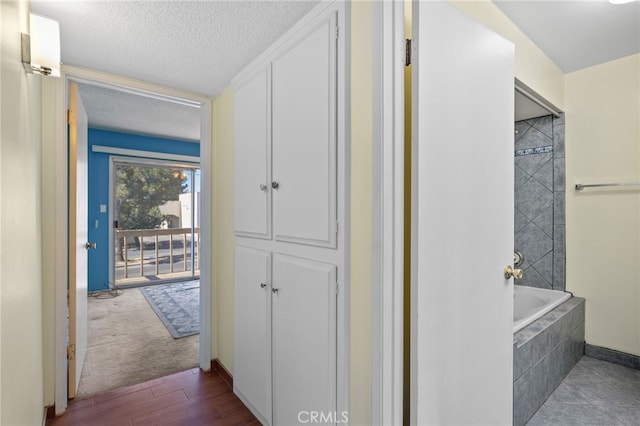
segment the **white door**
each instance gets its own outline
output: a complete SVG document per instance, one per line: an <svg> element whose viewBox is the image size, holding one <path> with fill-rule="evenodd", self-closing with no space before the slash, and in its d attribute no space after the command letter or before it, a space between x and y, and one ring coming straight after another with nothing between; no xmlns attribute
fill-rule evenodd
<svg viewBox="0 0 640 426"><path fill-rule="evenodd" d="M263 251L241 246L236 246L235 259L235 291L234 362L235 373L233 383L235 392L239 394L241 399L248 405L261 422L270 424L271 418L271 392L270 321L269 303L271 299L270 273L271 269L271 256L269 252Z"/></svg>
<svg viewBox="0 0 640 426"><path fill-rule="evenodd" d="M336 267L331 265L278 254L273 255L272 305L273 425L292 425L311 422L311 412L320 413L327 417L313 421L314 424L334 424L336 420Z"/></svg>
<svg viewBox="0 0 640 426"><path fill-rule="evenodd" d="M269 83L270 73L267 68L263 70L235 90L234 96L235 162L234 190L235 202L235 231L239 235L263 238L271 238L271 207L269 194L271 190L270 167L270 126Z"/></svg>
<svg viewBox="0 0 640 426"><path fill-rule="evenodd" d="M87 348L87 270L88 230L88 120L76 83L70 83L69 89L69 228L69 327L68 356L69 360L68 369L68 398L74 398L79 384Z"/></svg>
<svg viewBox="0 0 640 426"><path fill-rule="evenodd" d="M274 232L276 240L331 247L335 247L336 192L336 17L333 13L326 21L322 22L272 63L273 144L273 173Z"/></svg>
<svg viewBox="0 0 640 426"><path fill-rule="evenodd" d="M474 21L446 2L413 2L413 131L412 294L411 423L422 425L506 425L512 423L512 405L513 283L502 275L504 267L513 261L513 205L514 45Z"/></svg>

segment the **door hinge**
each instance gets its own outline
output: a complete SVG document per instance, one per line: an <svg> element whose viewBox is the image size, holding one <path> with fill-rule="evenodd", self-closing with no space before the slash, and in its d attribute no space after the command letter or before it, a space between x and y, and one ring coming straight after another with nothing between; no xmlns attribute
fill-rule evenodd
<svg viewBox="0 0 640 426"><path fill-rule="evenodd" d="M334 284L334 292L337 296L338 292L338 284L337 280Z"/></svg>
<svg viewBox="0 0 640 426"><path fill-rule="evenodd" d="M336 221L335 224L335 231L336 235L338 234L339 230L339 221Z"/></svg>
<svg viewBox="0 0 640 426"><path fill-rule="evenodd" d="M336 31L335 36L337 41L339 38L339 26L336 26Z"/></svg>
<svg viewBox="0 0 640 426"><path fill-rule="evenodd" d="M67 359L70 360L74 360L75 358L75 345L73 344L69 344L67 347Z"/></svg>
<svg viewBox="0 0 640 426"><path fill-rule="evenodd" d="M70 125L71 123L71 116L70 109L68 109L67 112L67 124Z"/></svg>
<svg viewBox="0 0 640 426"><path fill-rule="evenodd" d="M406 39L405 42L405 66L407 66L411 65L411 60L412 54L411 56L412 51L411 50L412 40L410 39Z"/></svg>

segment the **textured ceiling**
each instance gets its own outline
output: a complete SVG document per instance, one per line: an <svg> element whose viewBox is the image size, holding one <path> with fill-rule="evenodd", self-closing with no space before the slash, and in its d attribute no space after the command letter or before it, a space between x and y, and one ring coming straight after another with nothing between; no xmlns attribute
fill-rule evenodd
<svg viewBox="0 0 640 426"><path fill-rule="evenodd" d="M92 128L120 131L125 130L130 133L155 136L195 142L199 142L200 136L200 108L144 96L92 85L79 83L78 87Z"/></svg>
<svg viewBox="0 0 640 426"><path fill-rule="evenodd" d="M217 96L241 70L314 7L319 1L93 1L55 1L31 0L32 12L60 21L62 63L101 71L210 96ZM88 114L90 127L186 140L199 141L199 109L120 91L81 84L80 91Z"/></svg>
<svg viewBox="0 0 640 426"><path fill-rule="evenodd" d="M311 1L53 1L31 0L32 12L60 21L62 63L79 66L212 96L218 95L230 82L232 78L312 8L317 2Z"/></svg>
<svg viewBox="0 0 640 426"><path fill-rule="evenodd" d="M495 4L565 73L574 71L634 54L640 53L640 2L636 1L626 4L614 5L605 0L557 1L534 1L494 0Z"/></svg>

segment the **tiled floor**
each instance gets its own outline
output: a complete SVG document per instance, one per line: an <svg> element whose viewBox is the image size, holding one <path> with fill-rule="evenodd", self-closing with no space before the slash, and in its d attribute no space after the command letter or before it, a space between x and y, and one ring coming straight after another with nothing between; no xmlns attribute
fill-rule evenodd
<svg viewBox="0 0 640 426"><path fill-rule="evenodd" d="M203 372L196 368L136 385L122 388L89 398L73 401L62 416L47 421L47 426L122 426L145 425L202 426L261 425L258 421L235 395L229 383L229 378L222 375L218 371Z"/></svg>
<svg viewBox="0 0 640 426"><path fill-rule="evenodd" d="M554 425L607 426L628 426L640 425L640 371L593 358L584 356L527 424L529 426Z"/></svg>

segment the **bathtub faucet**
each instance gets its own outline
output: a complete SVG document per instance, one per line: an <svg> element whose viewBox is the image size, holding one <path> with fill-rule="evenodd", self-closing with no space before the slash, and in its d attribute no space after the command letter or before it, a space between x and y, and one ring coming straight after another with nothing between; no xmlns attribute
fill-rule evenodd
<svg viewBox="0 0 640 426"><path fill-rule="evenodd" d="M522 265L525 260L524 256L521 252L517 251L515 251L514 254L514 267L518 267Z"/></svg>

